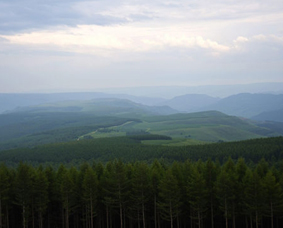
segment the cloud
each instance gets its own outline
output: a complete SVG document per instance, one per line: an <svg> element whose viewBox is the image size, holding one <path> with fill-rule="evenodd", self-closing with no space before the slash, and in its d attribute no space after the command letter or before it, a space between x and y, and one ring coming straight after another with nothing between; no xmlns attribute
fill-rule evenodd
<svg viewBox="0 0 283 228"><path fill-rule="evenodd" d="M269 48L276 47L282 51L283 51L283 36L269 35L257 34L259 35L255 35L249 38L240 36L236 39L233 41L235 46L234 45L235 48L244 47L252 47L257 46L257 49L255 50L259 50L261 46L263 49L264 47Z"/></svg>
<svg viewBox="0 0 283 228"><path fill-rule="evenodd" d="M25 1L18 1L0 2L1 15L0 16L0 33L5 33L7 34L12 33L16 33L19 31L40 29L66 25L75 27L79 24L91 24L106 25L116 23L122 23L121 19L110 16L104 16L99 13L102 6L103 9L103 4L94 4L88 10L92 12L92 15L88 14L84 11L80 11L80 6L84 4L84 2L76 1L36 1L29 0ZM105 6L108 1L105 1Z"/></svg>
<svg viewBox="0 0 283 228"><path fill-rule="evenodd" d="M82 53L94 53L96 54L103 53L103 50L115 51L117 50L121 51L134 52L161 51L167 48L189 48L187 49L198 48L207 49L219 52L224 52L229 51L229 47L212 40L199 36L191 36L191 34L179 28L166 27L155 29L148 27L122 25L117 26L80 25L75 28L69 27L58 28L57 30L46 30L28 33L24 33L19 35L5 35L1 37L8 40L13 44L22 45L29 45L34 47L47 48L47 49L51 47L59 48L63 51L66 51Z"/></svg>
<svg viewBox="0 0 283 228"><path fill-rule="evenodd" d="M18 0L12 0L10 1L0 1L0 7L1 11L0 20L0 33L16 33L17 31L41 29L60 26L95 25L110 25L153 20L167 23L168 21L177 23L203 21L211 21L215 20L219 21L250 20L248 21L259 20L261 16L269 20L277 14L276 20L282 19L282 14L283 4L281 0L260 1L256 0L252 0L248 2L242 0L236 1L232 0L228 1L217 0L212 2L207 0L195 0L189 1L181 0L177 2L160 0L151 1L147 0L138 0L134 1L122 0L87 1L71 0L56 1L54 0L26 0L22 1Z"/></svg>
<svg viewBox="0 0 283 228"><path fill-rule="evenodd" d="M5 38L1 37L0 38L0 43L2 43L6 42L4 43L9 42L9 40Z"/></svg>
<svg viewBox="0 0 283 228"><path fill-rule="evenodd" d="M283 14L283 1L279 0L227 0L181 0L177 1L167 0L98 0L94 1L68 0L14 0L8 1L0 0L0 62L1 80L1 88L8 88L13 85L13 81L20 82L18 89L65 87L63 86L86 88L120 84L121 86L153 84L158 85L182 84L190 83L199 84L236 81L244 84L246 79L256 82L260 76L263 82L265 74L268 80L282 78L283 52L283 32L282 28Z"/></svg>

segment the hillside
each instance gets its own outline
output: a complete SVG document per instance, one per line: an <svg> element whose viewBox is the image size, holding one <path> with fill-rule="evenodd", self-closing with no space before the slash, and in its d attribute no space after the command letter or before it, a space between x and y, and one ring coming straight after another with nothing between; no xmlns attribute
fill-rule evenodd
<svg viewBox="0 0 283 228"><path fill-rule="evenodd" d="M198 111L202 108L214 104L220 100L220 98L217 98L206 95L200 94L185 94L187 95L178 96L166 101L160 104L166 105L174 109L178 110L182 112L193 112Z"/></svg>
<svg viewBox="0 0 283 228"><path fill-rule="evenodd" d="M78 101L67 101L43 104L34 106L20 107L8 113L27 112L32 113L55 112L85 112L94 114L98 116L105 115L109 116L113 115L128 116L156 115L166 115L170 114L177 113L177 111L167 106L150 106L144 105L130 101L131 100L112 98L101 98L97 99Z"/></svg>
<svg viewBox="0 0 283 228"><path fill-rule="evenodd" d="M222 141L230 141L241 140L266 136L279 135L266 128L262 128L250 123L250 122L215 111L209 111L207 112L203 112L184 114L176 114L167 116L143 117L143 122L137 123L131 128L135 129L144 130L154 134L165 135L169 136L178 141L187 141L189 144L192 139L196 140L213 142L221 140ZM125 130L126 126L123 127Z"/></svg>
<svg viewBox="0 0 283 228"><path fill-rule="evenodd" d="M270 121L283 122L283 108L281 108L281 109L273 111L265 112L263 112L255 116L251 117L251 119L259 121Z"/></svg>
<svg viewBox="0 0 283 228"><path fill-rule="evenodd" d="M184 161L188 159L195 161L201 159L204 161L209 158L223 162L230 156L233 159L244 158L248 161L258 162L261 158L265 158L267 161L274 162L278 161L283 158L283 137L247 140L247 141L219 143L189 146L172 146L150 145L145 145L141 143L141 137L139 140L128 137L117 137L113 138L109 138L84 140L62 143L43 145L32 148L22 148L0 152L0 161L4 161L9 165L16 164L21 161L31 162L33 164L47 163L56 164L65 163L80 164L84 161L93 161L93 160L105 162L115 159L120 159L127 162L142 161L152 162L155 159L162 159L169 162L178 161Z"/></svg>
<svg viewBox="0 0 283 228"><path fill-rule="evenodd" d="M144 143L175 146L185 145L200 144L209 142L228 141L234 141L254 138L276 136L281 135L283 129L270 126L258 126L250 121L227 115L217 111L211 111L192 113L176 113L177 111L167 106L147 106L123 99L106 98L83 101L69 101L50 103L34 106L17 108L12 112L0 115L0 150L22 147L32 147L38 145L59 142L64 142L87 138L96 138L113 137L130 135L153 134L168 136L173 139L168 141L157 140L145 141Z"/></svg>
<svg viewBox="0 0 283 228"><path fill-rule="evenodd" d="M106 98L125 99L138 103L146 105L155 105L159 103L162 103L165 99L153 97L135 96L124 94L116 94L96 92L80 92L76 93L51 93L47 94L41 93L17 94L6 94L0 93L0 114L9 111L13 111L14 109L40 105L48 103L52 103L74 101L84 101L89 100Z"/></svg>
<svg viewBox="0 0 283 228"><path fill-rule="evenodd" d="M239 116L243 117L250 118L259 114L263 112L273 111L278 110L283 108L283 94L279 95L267 94L256 94L242 93L244 94L239 94L227 97L220 100L216 103L212 105L203 108L202 110L216 110L224 113L230 115Z"/></svg>
<svg viewBox="0 0 283 228"><path fill-rule="evenodd" d="M138 134L153 134L169 136L173 139L169 141L157 141L156 144L169 145L184 145L199 144L203 142L232 141L263 137L281 135L267 128L260 127L250 122L215 111L210 111L206 112L176 114L164 116L146 116L142 117L140 122L132 122L130 121L121 125L112 127L102 128L81 136L80 138L86 137L89 138L100 138L118 136L122 136ZM146 143L155 143L151 141Z"/></svg>
<svg viewBox="0 0 283 228"><path fill-rule="evenodd" d="M144 114L157 115L166 115L181 112L189 112L216 110L229 115L238 116L263 120L280 121L280 114L272 113L283 109L283 95L265 94L253 94L247 93L237 94L223 98L212 97L204 94L192 93L184 91L184 95L176 96L170 99L154 97L136 96L125 94L88 93L69 93L47 94L0 94L0 113L6 112L31 111L35 111L35 109L41 109L41 111L86 111L87 107L92 105L91 109L98 115L111 115L121 113L129 113L132 117L138 113L144 115ZM123 111L119 107L124 109Z"/></svg>

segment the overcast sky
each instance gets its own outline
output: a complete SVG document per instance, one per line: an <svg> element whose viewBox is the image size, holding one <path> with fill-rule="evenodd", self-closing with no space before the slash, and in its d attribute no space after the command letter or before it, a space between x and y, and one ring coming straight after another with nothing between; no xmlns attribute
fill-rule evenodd
<svg viewBox="0 0 283 228"><path fill-rule="evenodd" d="M262 82L283 82L283 0L180 0L176 1L158 0L106 0L88 1L66 0L0 0L0 92L65 91L93 91L98 88L111 87L156 86L182 85L183 86L219 84L242 84Z"/></svg>

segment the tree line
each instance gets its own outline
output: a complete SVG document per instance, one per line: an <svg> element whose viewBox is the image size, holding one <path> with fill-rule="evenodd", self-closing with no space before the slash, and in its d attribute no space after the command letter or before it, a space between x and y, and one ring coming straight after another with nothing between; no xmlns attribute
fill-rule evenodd
<svg viewBox="0 0 283 228"><path fill-rule="evenodd" d="M89 162L93 160L107 162L117 158L125 162L145 161L152 163L154 159L158 159L162 158L170 163L174 161L178 161L182 162L188 159L195 161L201 160L206 161L209 157L214 161L219 160L221 164L226 161L229 156L233 159L237 159L240 157L244 157L247 163L258 163L262 157L271 164L276 164L283 160L283 137L264 138L233 142L213 143L202 145L176 146L148 145L143 144L141 141L146 140L158 139L169 140L169 137L160 135L139 135L135 136L104 138L83 140L52 144L48 144L30 148L21 148L10 150L0 152L0 161L5 161L8 166L17 166L20 161L26 161L36 166L47 162L51 164L66 163L71 163L77 165L85 161Z"/></svg>
<svg viewBox="0 0 283 228"><path fill-rule="evenodd" d="M283 221L282 217L283 207L283 167L272 167L263 159L255 165L248 165L242 157L235 161L230 158L222 165L210 159L196 162L189 160L182 162L177 162L167 165L157 159L150 164L143 162L124 163L120 160L109 161L105 164L99 163L82 163L79 168L72 167L68 168L62 164L57 170L50 166L42 166L34 167L26 163L21 163L15 168L9 168L3 162L0 166L0 228L14 228L18 227L29 228L50 228L91 228L95 227L112 228L130 228L134 227L143 228L186 228L234 228L238 227L253 228L278 228Z"/></svg>

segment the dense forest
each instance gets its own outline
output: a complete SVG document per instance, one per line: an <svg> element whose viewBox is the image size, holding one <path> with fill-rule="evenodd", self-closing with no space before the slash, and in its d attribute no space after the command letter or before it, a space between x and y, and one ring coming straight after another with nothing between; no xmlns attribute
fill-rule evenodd
<svg viewBox="0 0 283 228"><path fill-rule="evenodd" d="M250 228L254 227L275 228L281 227L283 207L283 165L277 168L269 166L263 158L257 165L248 165L242 157L235 161L230 158L223 165L210 159L196 162L188 160L184 162L174 162L169 165L157 160L149 164L142 162L125 163L120 160L109 161L105 164L99 163L82 163L79 168L61 165L57 170L50 166L41 166L35 167L25 163L21 163L15 168L10 168L1 163L0 170L0 227L14 228L19 227L27 228L42 227L82 228L99 227L113 228L146 227L206 228L215 227L231 228L242 227Z"/></svg>
<svg viewBox="0 0 283 228"><path fill-rule="evenodd" d="M122 137L91 139L68 142L42 145L32 148L22 148L0 152L0 161L5 161L6 165L11 166L17 166L20 161L24 161L36 166L40 164L47 163L56 168L60 163L69 164L74 166L78 166L85 161L89 162L96 161L107 162L117 158L125 162L145 161L148 163L152 163L154 159L161 159L169 163L176 161L182 162L188 159L195 161L201 159L204 161L210 158L214 161L218 160L222 164L230 157L235 160L242 156L248 163L258 163L263 158L273 165L277 165L283 158L283 137L279 137L256 139L234 142L220 142L201 145L179 146L145 145L142 142L146 140L158 140L169 141L169 136L150 135L141 135Z"/></svg>

